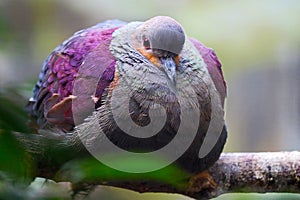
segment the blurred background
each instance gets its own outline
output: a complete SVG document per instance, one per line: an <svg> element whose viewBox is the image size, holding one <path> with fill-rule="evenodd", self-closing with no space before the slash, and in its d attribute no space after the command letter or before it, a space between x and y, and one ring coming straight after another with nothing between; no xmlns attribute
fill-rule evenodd
<svg viewBox="0 0 300 200"><path fill-rule="evenodd" d="M63 0L0 0L0 92L3 88L12 87L19 88L23 96L30 98L31 90L38 77L43 61L54 48L78 30L88 27L107 19L120 19L126 21L142 21L157 15L169 15L181 23L190 37L194 37L215 50L223 65L223 70L228 86L228 96L226 104L226 120L229 132L229 136L225 151L275 151L300 150L300 18L300 0L267 0L255 1L247 0L239 1L171 0L153 0L149 1L127 0L89 0L81 1ZM104 200L113 192L113 199L189 199L176 195L139 194L122 190L101 187L98 191ZM216 199L282 199L277 195L230 195L222 196ZM300 199L298 195L288 195L285 199ZM53 183L47 188L58 187ZM39 186L31 185L32 190Z"/></svg>

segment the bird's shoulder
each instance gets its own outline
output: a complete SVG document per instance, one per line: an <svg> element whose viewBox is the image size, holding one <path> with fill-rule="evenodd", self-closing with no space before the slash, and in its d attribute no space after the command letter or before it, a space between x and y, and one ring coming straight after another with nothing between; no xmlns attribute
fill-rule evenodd
<svg viewBox="0 0 300 200"><path fill-rule="evenodd" d="M221 98L222 104L224 104L224 101L227 94L227 88L222 69L222 65L216 54L214 50L204 45L204 44L193 38L190 38L190 40L198 51L205 63L208 71L213 81L216 88L219 93Z"/></svg>

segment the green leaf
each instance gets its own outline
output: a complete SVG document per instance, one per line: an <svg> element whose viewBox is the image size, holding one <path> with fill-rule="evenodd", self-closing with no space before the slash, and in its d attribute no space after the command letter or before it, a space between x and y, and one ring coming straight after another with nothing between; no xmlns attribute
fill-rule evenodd
<svg viewBox="0 0 300 200"><path fill-rule="evenodd" d="M0 179L11 182L15 182L26 183L28 182L31 176L32 172L31 160L29 154L26 152L24 150L20 144L13 135L10 131L4 130L0 130L0 174Z"/></svg>
<svg viewBox="0 0 300 200"><path fill-rule="evenodd" d="M71 180L72 183L103 181L103 182L108 181L154 181L171 185L177 188L179 188L185 185L186 181L189 177L189 174L185 172L181 169L173 164L169 166L159 170L151 172L145 173L128 173L119 171L111 168L103 164L95 158L90 157L86 158L73 160L65 164L61 169L57 175L56 179L61 180ZM119 161L122 160L124 164L128 165L128 167L132 166L135 170L139 166L143 167L145 165L154 165L152 164L160 161L158 160L146 160L134 162L131 160L129 165L126 157L115 157L115 159Z"/></svg>
<svg viewBox="0 0 300 200"><path fill-rule="evenodd" d="M23 97L21 97L16 94L8 94L4 95L3 93L0 93L0 129L17 131L20 132L29 132L29 129L27 124L28 122L28 115L25 111L23 107L17 102Z"/></svg>

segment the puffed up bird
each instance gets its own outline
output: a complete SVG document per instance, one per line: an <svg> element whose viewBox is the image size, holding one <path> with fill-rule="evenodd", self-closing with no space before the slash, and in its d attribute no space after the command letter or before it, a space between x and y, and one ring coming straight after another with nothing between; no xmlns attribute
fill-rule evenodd
<svg viewBox="0 0 300 200"><path fill-rule="evenodd" d="M97 145L98 139L104 136L94 132L98 128L114 145L123 150L130 152L149 152L158 151L169 145L177 157L174 162L183 169L191 173L205 171L219 158L226 140L227 132L223 120L224 113L223 108L226 95L226 86L223 76L220 63L214 51L195 39L187 37L181 25L171 17L163 16L156 16L144 22L134 22L128 23L117 20L106 21L89 28L77 32L54 50L44 63L38 81L33 90L33 96L30 100L28 106L32 117L39 131L48 129L55 130L61 134L77 134L83 136L88 135L88 146ZM149 132L157 129L156 135ZM83 143L86 138L82 137Z"/></svg>

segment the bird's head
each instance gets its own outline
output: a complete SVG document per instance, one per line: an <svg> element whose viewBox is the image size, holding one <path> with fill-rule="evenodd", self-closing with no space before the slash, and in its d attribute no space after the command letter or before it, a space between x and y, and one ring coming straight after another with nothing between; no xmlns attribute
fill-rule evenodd
<svg viewBox="0 0 300 200"><path fill-rule="evenodd" d="M181 25L176 21L170 17L164 16L158 16L148 20L141 25L136 33L136 47L141 54L142 54L157 67L166 73L167 77L173 82L175 82L176 68L179 64L180 54L183 48L185 41L185 34L183 29Z"/></svg>

